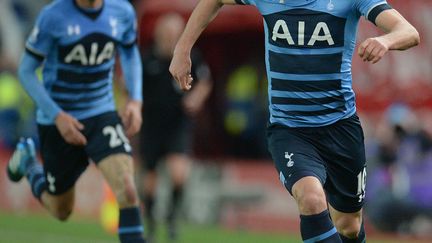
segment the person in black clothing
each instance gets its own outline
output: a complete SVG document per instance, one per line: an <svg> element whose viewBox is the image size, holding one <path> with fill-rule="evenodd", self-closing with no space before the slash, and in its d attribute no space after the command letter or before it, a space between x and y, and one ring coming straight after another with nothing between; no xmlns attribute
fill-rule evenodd
<svg viewBox="0 0 432 243"><path fill-rule="evenodd" d="M179 14L169 13L162 16L157 20L154 33L154 43L143 55L142 61L143 65L143 123L140 136L142 163L145 174L142 180L145 209L145 216L148 223L147 228L149 240L153 238L155 227L155 220L152 212L154 203L157 180L156 166L159 161L165 160L172 183L171 203L167 214L168 232L169 237L173 240L177 238L175 220L183 190L183 186L187 178L191 163L188 153L190 148L191 130L189 119L197 114L202 107L212 88L209 69L195 49L193 57L194 63L192 75L197 84L192 91L185 93L180 89L168 70L174 47L184 28L185 22Z"/></svg>

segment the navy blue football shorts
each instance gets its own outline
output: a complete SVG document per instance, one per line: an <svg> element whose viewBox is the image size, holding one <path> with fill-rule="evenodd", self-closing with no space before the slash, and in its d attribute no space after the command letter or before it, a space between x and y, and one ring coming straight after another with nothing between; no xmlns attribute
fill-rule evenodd
<svg viewBox="0 0 432 243"><path fill-rule="evenodd" d="M268 146L277 170L281 181L288 191L292 194L292 186L300 179L307 176L316 177L322 184L326 192L329 204L337 210L346 213L358 212L362 207L365 193L366 171L366 167L364 141L364 134L358 117L355 113L354 115L346 119L341 120L328 126L308 128L310 127L293 128L275 124L270 124L267 131Z"/></svg>
<svg viewBox="0 0 432 243"><path fill-rule="evenodd" d="M124 132L123 126L117 112L108 112L87 119L79 120L86 127L81 131L87 140L87 146L77 146L69 144L62 137L55 125L38 125L41 155L44 163L44 168L49 194L58 195L63 193L70 189L85 170L88 165L90 160L97 164L105 158L111 155L121 153L130 154L131 148Z"/></svg>

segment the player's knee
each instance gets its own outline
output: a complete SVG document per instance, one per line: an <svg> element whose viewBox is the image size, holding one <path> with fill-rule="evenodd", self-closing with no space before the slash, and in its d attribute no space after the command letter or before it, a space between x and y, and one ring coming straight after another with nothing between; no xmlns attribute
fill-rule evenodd
<svg viewBox="0 0 432 243"><path fill-rule="evenodd" d="M321 193L315 193L313 194L304 194L300 196L296 199L298 204L299 209L301 214L307 215L311 215L320 213L326 209L326 201L325 196L320 194Z"/></svg>
<svg viewBox="0 0 432 243"><path fill-rule="evenodd" d="M51 215L60 221L66 221L70 216L73 210L74 204L74 187L73 187L69 189L69 190L62 194L58 195L52 195L48 193L44 193L42 196L41 200Z"/></svg>
<svg viewBox="0 0 432 243"><path fill-rule="evenodd" d="M60 221L66 221L70 216L72 212L72 209L68 208L67 208L58 207L51 211L53 212L54 217Z"/></svg>
<svg viewBox="0 0 432 243"><path fill-rule="evenodd" d="M338 232L346 237L350 239L354 239L357 238L360 231L360 226L355 226L354 225L350 226L341 228Z"/></svg>
<svg viewBox="0 0 432 243"><path fill-rule="evenodd" d="M294 184L293 189L293 195L298 205L300 213L304 215L311 215L320 213L327 208L327 204L325 195L321 185L317 179L311 177L309 178L304 178Z"/></svg>
<svg viewBox="0 0 432 243"><path fill-rule="evenodd" d="M360 221L355 218L347 218L341 217L343 218L340 218L334 222L336 228L339 233L346 237L350 239L356 239L361 229L361 225Z"/></svg>

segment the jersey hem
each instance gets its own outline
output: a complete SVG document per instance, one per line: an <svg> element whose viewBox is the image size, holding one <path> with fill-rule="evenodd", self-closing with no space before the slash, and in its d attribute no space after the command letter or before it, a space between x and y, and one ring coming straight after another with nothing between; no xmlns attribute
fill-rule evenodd
<svg viewBox="0 0 432 243"><path fill-rule="evenodd" d="M300 128L305 127L303 128L314 127L323 127L331 125L337 122L350 117L354 115L356 112L356 108L354 108L353 111L350 112L341 117L341 118L333 120L329 122L327 122L320 124L307 124L289 121L290 125L282 123L283 122L271 122L272 118L270 115L269 124L271 125L275 124L287 127L294 128Z"/></svg>
<svg viewBox="0 0 432 243"><path fill-rule="evenodd" d="M104 109L104 110L97 112L89 114L83 114L82 116L78 116L74 115L72 116L78 120L82 120L94 117L106 113L116 111L116 109ZM51 121L48 119L44 117L39 117L44 115L39 115L41 112L39 108L38 112L38 116L36 120L36 123L40 125L53 125L55 124L55 120ZM67 112L66 110L65 112Z"/></svg>

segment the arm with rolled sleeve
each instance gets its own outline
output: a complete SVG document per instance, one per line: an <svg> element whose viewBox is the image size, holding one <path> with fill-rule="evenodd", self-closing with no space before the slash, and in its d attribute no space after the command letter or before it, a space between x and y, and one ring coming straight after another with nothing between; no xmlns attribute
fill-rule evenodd
<svg viewBox="0 0 432 243"><path fill-rule="evenodd" d="M226 4L245 4L249 1L243 0L201 0L194 9L187 23L184 31L176 45L173 55L169 70L172 75L182 90L190 90L192 86L192 79L191 72L192 62L190 56L192 47L207 26L217 15L220 8Z"/></svg>
<svg viewBox="0 0 432 243"><path fill-rule="evenodd" d="M378 0L357 0L355 3L355 7L358 12L372 22L378 27L385 32L385 34L377 37L368 38L360 44L358 51L359 56L365 61L375 63L379 61L389 50L405 50L410 48L419 44L420 38L417 31L402 15L388 5L386 1Z"/></svg>

